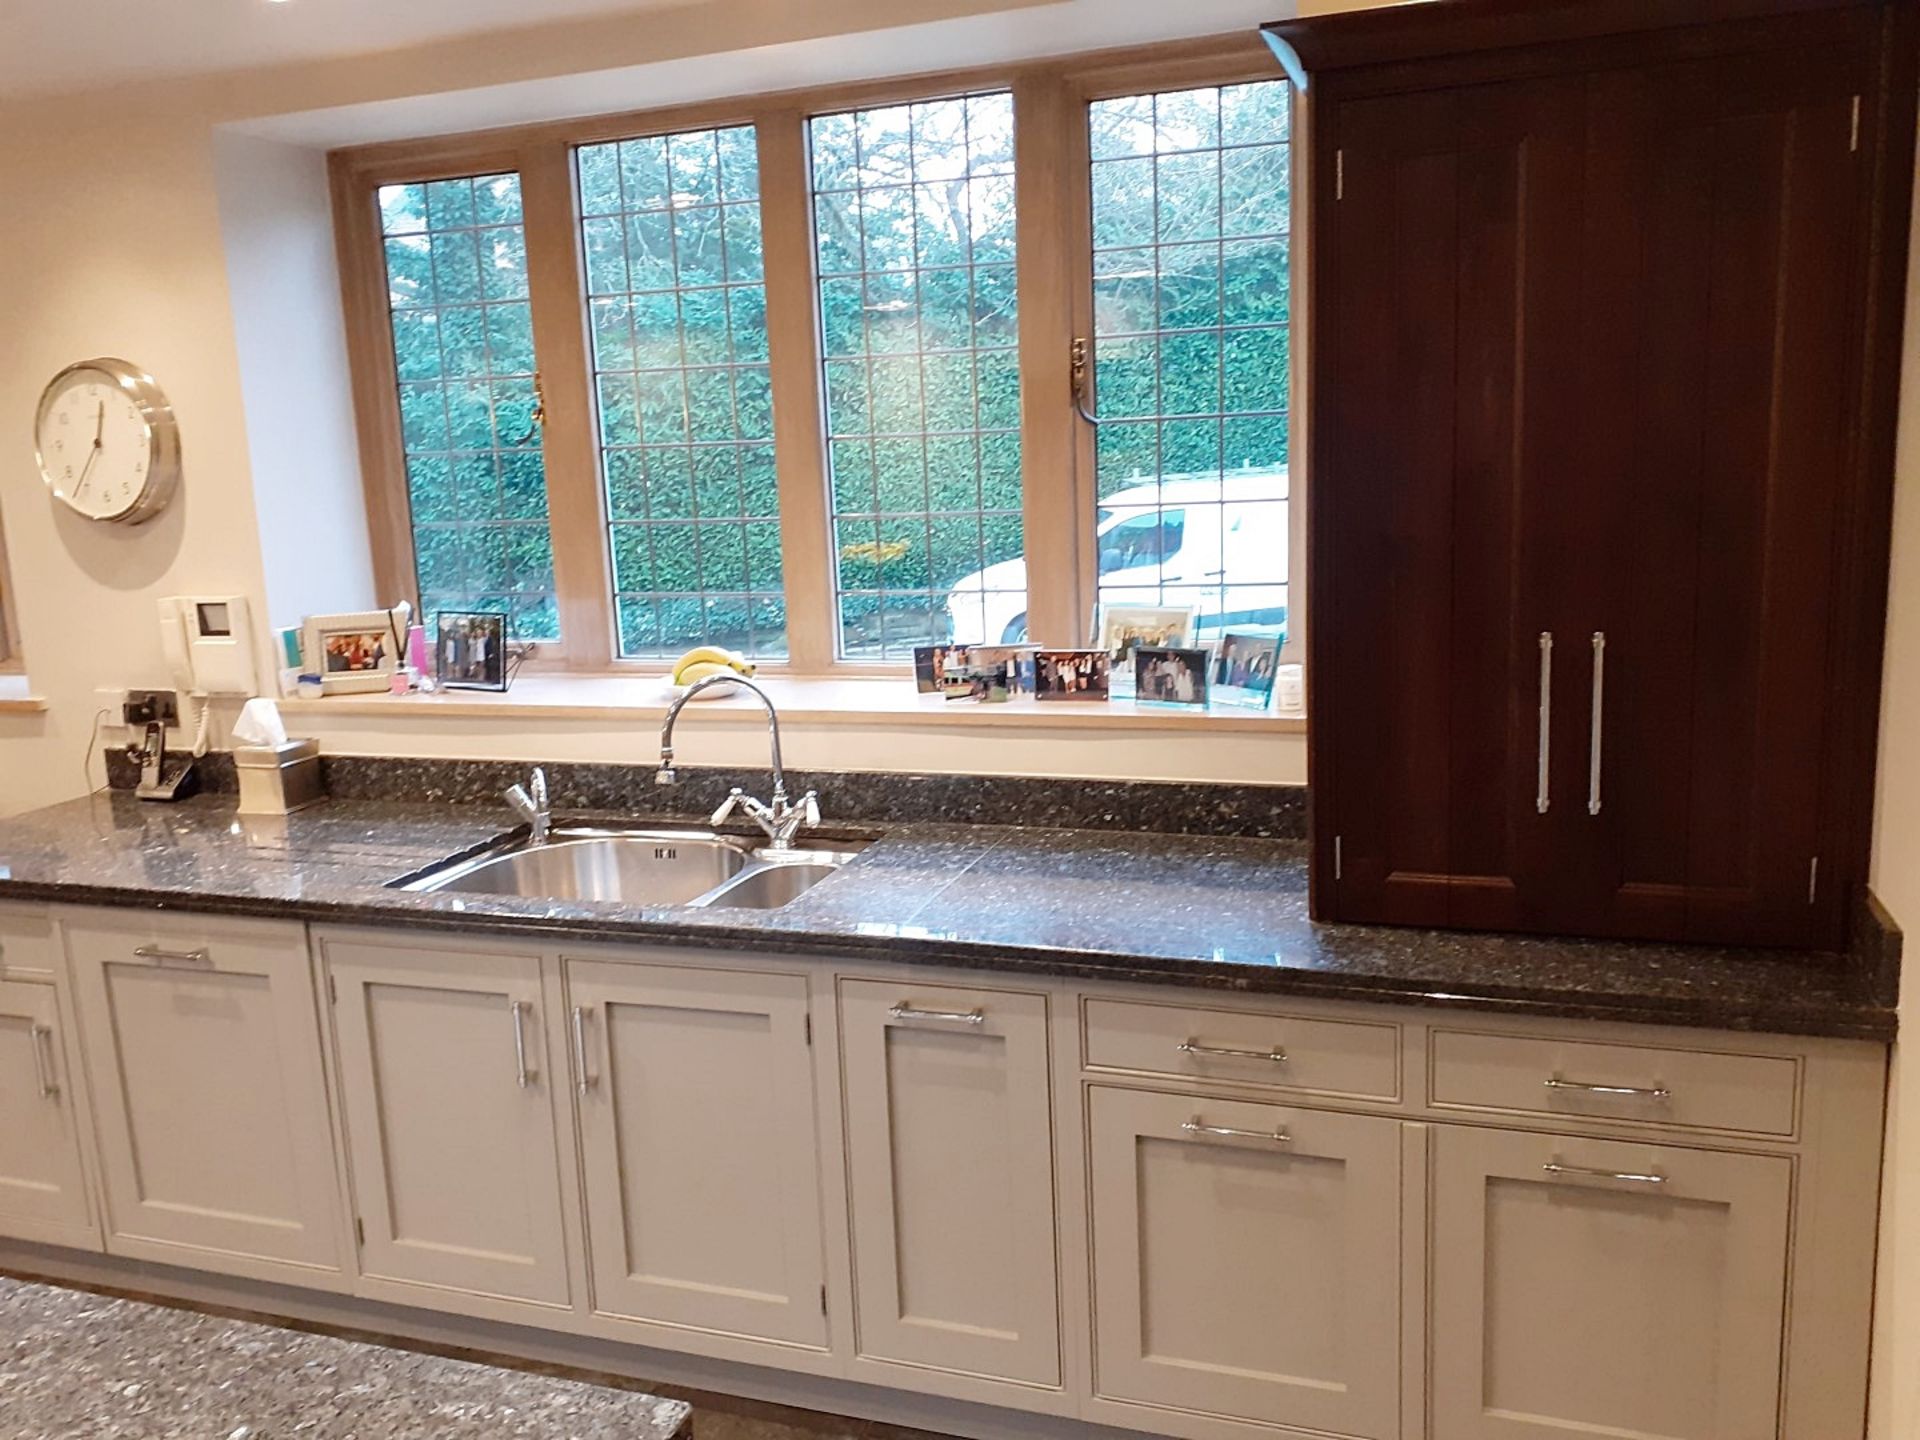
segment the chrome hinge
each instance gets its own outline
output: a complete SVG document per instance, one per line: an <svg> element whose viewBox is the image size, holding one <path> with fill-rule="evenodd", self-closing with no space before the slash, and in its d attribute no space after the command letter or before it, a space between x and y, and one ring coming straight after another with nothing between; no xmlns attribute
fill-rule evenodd
<svg viewBox="0 0 1920 1440"><path fill-rule="evenodd" d="M1817 855L1810 860L1807 902L1810 906L1815 904L1817 897L1820 859Z"/></svg>
<svg viewBox="0 0 1920 1440"><path fill-rule="evenodd" d="M330 1004L338 1005L337 979L330 971L327 977L327 986Z"/></svg>
<svg viewBox="0 0 1920 1440"><path fill-rule="evenodd" d="M1344 200L1344 148L1336 150L1335 161L1336 201Z"/></svg>
<svg viewBox="0 0 1920 1440"><path fill-rule="evenodd" d="M354 1226L357 1246L364 1248L366 1242L364 1220L359 1217L355 1217Z"/></svg>
<svg viewBox="0 0 1920 1440"><path fill-rule="evenodd" d="M810 1013L803 1017L803 1028L805 1043L810 1047L813 1043L813 1028Z"/></svg>
<svg viewBox="0 0 1920 1440"><path fill-rule="evenodd" d="M828 1314L828 1293L826 1284L822 1284L820 1288L820 1302L821 1312L824 1316Z"/></svg>
<svg viewBox="0 0 1920 1440"><path fill-rule="evenodd" d="M1334 877L1337 881L1343 878L1343 837L1336 835L1334 843Z"/></svg>
<svg viewBox="0 0 1920 1440"><path fill-rule="evenodd" d="M1849 146L1850 153L1857 153L1860 141L1862 106L1862 97L1856 93L1851 99L1850 139Z"/></svg>

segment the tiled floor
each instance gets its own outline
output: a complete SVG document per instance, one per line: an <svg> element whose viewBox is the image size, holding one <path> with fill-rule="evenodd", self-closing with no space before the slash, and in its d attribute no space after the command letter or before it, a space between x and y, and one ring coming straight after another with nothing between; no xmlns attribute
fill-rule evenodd
<svg viewBox="0 0 1920 1440"><path fill-rule="evenodd" d="M318 1327L296 1329L258 1323L263 1317L188 1309L150 1297L56 1288L0 1276L0 1440L278 1440L296 1436L327 1440L457 1440L468 1436L515 1440L685 1440L689 1404L695 1440L948 1440L929 1432L468 1351L396 1348L376 1335Z"/></svg>

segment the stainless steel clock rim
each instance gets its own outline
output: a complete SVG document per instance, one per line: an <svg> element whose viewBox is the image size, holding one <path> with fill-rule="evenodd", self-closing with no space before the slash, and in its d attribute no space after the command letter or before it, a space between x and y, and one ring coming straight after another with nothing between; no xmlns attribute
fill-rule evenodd
<svg viewBox="0 0 1920 1440"><path fill-rule="evenodd" d="M52 496L85 518L106 522L143 523L161 512L176 491L180 476L180 449L177 423L171 406L154 378L132 363L112 357L100 357L67 365L44 388L35 416L35 460ZM66 380L82 371L103 374L135 402L147 426L149 438L148 481L132 504L119 511L98 516L86 515L63 493L50 474L40 447L40 432L51 402Z"/></svg>

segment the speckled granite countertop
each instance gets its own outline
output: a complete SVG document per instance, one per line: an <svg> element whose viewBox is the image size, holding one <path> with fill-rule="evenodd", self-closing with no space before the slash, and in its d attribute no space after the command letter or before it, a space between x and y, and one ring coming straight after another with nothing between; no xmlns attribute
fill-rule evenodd
<svg viewBox="0 0 1920 1440"><path fill-rule="evenodd" d="M1845 957L1312 924L1306 917L1306 847L1291 841L983 826L894 825L855 862L779 911L649 908L391 890L387 882L500 835L510 818L497 807L334 801L279 821L236 816L231 798L209 796L167 807L106 794L0 822L0 897L528 934L586 940L654 941L1266 993L1474 1008L1551 1016L1874 1039L1891 1039L1897 1019L1863 969Z"/></svg>
<svg viewBox="0 0 1920 1440"><path fill-rule="evenodd" d="M23 1440L266 1440L303 1435L382 1440L680 1440L691 1433L689 1404L633 1391L0 1277L0 1433Z"/></svg>

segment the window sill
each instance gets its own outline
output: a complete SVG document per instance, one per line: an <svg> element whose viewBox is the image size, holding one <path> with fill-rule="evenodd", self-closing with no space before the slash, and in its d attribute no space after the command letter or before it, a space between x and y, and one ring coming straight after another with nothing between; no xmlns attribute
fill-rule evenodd
<svg viewBox="0 0 1920 1440"><path fill-rule="evenodd" d="M1106 731L1286 734L1305 732L1305 718L1251 710L1192 711L1125 700L1098 702L1016 700L1001 704L982 704L917 693L911 680L899 677L801 677L771 675L757 678L787 722L904 728L989 727ZM286 716L365 716L430 724L440 719L473 720L520 718L645 721L661 719L675 694L665 677L530 675L521 677L507 693L448 689L431 695L370 694L282 700L279 707ZM765 711L748 695L737 693L710 702L696 701L702 721L763 725Z"/></svg>
<svg viewBox="0 0 1920 1440"><path fill-rule="evenodd" d="M45 713L49 707L46 698L30 693L27 677L22 673L0 673L0 715Z"/></svg>

